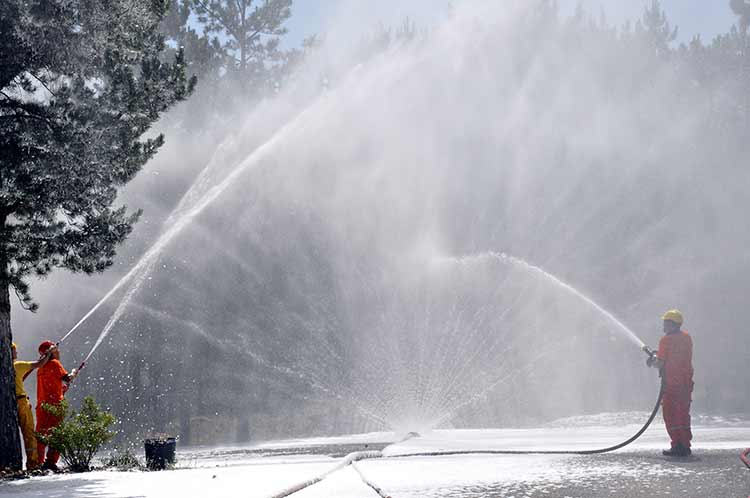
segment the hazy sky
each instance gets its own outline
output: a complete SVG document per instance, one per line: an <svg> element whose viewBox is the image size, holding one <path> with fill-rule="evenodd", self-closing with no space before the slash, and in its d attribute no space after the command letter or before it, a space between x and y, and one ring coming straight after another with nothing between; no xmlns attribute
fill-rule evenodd
<svg viewBox="0 0 750 498"><path fill-rule="evenodd" d="M381 22L387 25L399 24L406 17L416 20L421 25L431 25L446 15L450 1L444 0L410 0L392 1L384 0L375 2L360 0L294 0L293 16L289 23L291 45L297 45L301 39L312 34L326 32L330 26L336 22L337 14L341 9L361 15L362 24L351 29L367 30ZM699 32L705 40L709 40L719 33L726 32L736 18L728 7L729 0L662 0L661 3L671 22L679 26L679 41L686 41ZM651 0L557 0L562 12L571 12L579 2L587 11L598 14L602 7L610 23L620 25L627 20L640 17L644 7ZM453 0L453 5L458 5L462 0Z"/></svg>

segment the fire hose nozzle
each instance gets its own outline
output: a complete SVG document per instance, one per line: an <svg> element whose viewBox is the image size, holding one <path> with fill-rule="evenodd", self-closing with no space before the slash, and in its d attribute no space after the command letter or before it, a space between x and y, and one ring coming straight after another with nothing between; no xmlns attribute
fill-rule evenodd
<svg viewBox="0 0 750 498"><path fill-rule="evenodd" d="M659 368L659 376L663 378L663 374L662 365L658 362L657 352L648 347L649 346L643 345L642 349L649 357L646 362L647 367L655 367Z"/></svg>

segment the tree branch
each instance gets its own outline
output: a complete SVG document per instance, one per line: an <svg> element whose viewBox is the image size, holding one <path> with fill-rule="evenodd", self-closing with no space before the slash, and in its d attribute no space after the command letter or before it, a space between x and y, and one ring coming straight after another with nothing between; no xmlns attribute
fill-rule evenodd
<svg viewBox="0 0 750 498"><path fill-rule="evenodd" d="M223 17L216 13L209 7L206 4L203 0L194 0L196 4L200 6L206 13L224 28L227 32L238 40L239 40L239 36L237 34L234 29L229 26Z"/></svg>
<svg viewBox="0 0 750 498"><path fill-rule="evenodd" d="M44 115L34 111L33 106L21 103L13 99L0 90L0 94L1 94L8 99L0 103L0 108L2 108L22 111L25 114L19 114L17 113L0 115L0 118L9 119L7 118L19 119L28 118L43 122L48 126L51 131L55 131L56 129L53 121Z"/></svg>
<svg viewBox="0 0 750 498"><path fill-rule="evenodd" d="M55 92L54 92L46 85L44 81L43 81L37 76L33 73L29 71L26 72L29 74L41 84L51 95L55 97L57 96Z"/></svg>
<svg viewBox="0 0 750 498"><path fill-rule="evenodd" d="M21 278L10 275L9 284L13 289L23 309L35 313L39 307L37 303L33 301L29 293L29 287Z"/></svg>

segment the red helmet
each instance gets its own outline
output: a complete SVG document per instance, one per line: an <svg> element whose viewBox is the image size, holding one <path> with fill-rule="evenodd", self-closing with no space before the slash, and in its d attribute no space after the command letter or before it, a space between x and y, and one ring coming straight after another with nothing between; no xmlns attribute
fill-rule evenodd
<svg viewBox="0 0 750 498"><path fill-rule="evenodd" d="M55 343L51 341L48 340L43 342L39 345L38 350L40 354L45 354L49 349L55 345Z"/></svg>

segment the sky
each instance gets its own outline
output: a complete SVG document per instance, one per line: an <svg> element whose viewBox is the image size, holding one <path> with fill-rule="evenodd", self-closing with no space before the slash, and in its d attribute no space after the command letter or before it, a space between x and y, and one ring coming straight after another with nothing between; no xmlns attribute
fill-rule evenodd
<svg viewBox="0 0 750 498"><path fill-rule="evenodd" d="M292 11L292 17L288 24L290 45L295 46L303 39L314 34L326 33L343 16L348 17L352 14L363 19L359 26L351 26L352 31L367 32L379 24L390 25L397 25L407 18L417 21L424 25L434 25L447 15L450 1L444 0L407 0L397 1L389 0L377 1L355 0L294 0ZM338 32L343 26L337 26Z"/></svg>
<svg viewBox="0 0 750 498"><path fill-rule="evenodd" d="M364 32L381 23L387 25L398 25L407 17L414 20L420 25L432 26L447 15L450 2L446 0L410 0L392 1L338 0L294 0L293 15L288 25L290 33L288 42L293 46L298 45L301 40L310 35L324 33L335 23L341 9L355 13L363 18L362 26L351 27ZM704 40L708 41L718 34L726 32L735 21L735 17L728 6L729 0L662 0L661 3L671 23L679 27L678 41L688 41L696 34L700 34ZM651 0L557 0L562 13L571 13L580 2L587 11L597 15L602 9L610 23L619 26L629 20L637 19L642 14L644 6ZM462 0L453 0L453 5L458 5Z"/></svg>

